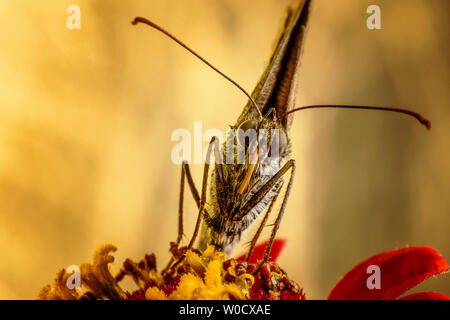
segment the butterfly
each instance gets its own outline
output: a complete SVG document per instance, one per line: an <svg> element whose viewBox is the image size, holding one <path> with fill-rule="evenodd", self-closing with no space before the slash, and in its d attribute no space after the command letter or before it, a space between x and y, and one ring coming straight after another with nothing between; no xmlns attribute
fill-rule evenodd
<svg viewBox="0 0 450 320"><path fill-rule="evenodd" d="M183 161L181 172L179 211L178 238L173 244L173 252L177 251L183 236L183 207L185 180L188 185L199 210L193 235L184 251L193 248L198 237L197 249L203 251L211 244L229 254L242 236L261 214L264 214L258 228L251 241L247 257L249 259L285 183L286 188L281 200L281 205L276 215L264 257L259 266L266 262L287 206L295 175L295 160L291 158L291 147L290 130L295 112L308 109L331 108L378 110L397 112L412 116L429 129L431 123L419 114L409 110L397 108L341 105L315 105L295 107L298 77L303 49L307 32L312 0L304 0L289 8L283 30L268 65L251 95L236 82L166 30L146 18L138 17L134 19L133 24L143 23L160 31L183 47L229 81L246 95L249 100L235 123L227 133L225 141L220 141L218 137L212 137L207 149L200 194L193 180L188 163ZM184 259L184 253L177 259L172 259L167 267L174 267Z"/></svg>

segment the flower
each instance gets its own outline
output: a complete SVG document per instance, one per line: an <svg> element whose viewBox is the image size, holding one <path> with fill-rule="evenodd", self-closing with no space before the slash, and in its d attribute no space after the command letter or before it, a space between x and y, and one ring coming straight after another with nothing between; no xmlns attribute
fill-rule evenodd
<svg viewBox="0 0 450 320"><path fill-rule="evenodd" d="M112 275L109 265L115 260L110 253L116 251L116 247L111 244L105 244L99 247L94 254L93 263L84 263L80 264L81 287L70 289L67 283L73 275L68 273L64 269L58 272L54 284L45 286L38 295L38 299L113 299L146 300L191 300L198 299L203 300L212 299L216 300L225 299L304 299L303 291L296 283L289 279L286 273L273 261L278 255L284 244L284 240L276 240L269 261L259 267L253 259L248 264L245 260L228 259L225 253L210 245L203 253L196 250L179 249L172 247L172 253L176 260L183 256L182 260L161 273L157 272L155 254L147 255L140 261L136 263L129 259L125 260L122 267L116 276ZM138 289L131 293L124 290L119 283L126 276L131 277ZM255 252L259 253L262 249L258 246Z"/></svg>
<svg viewBox="0 0 450 320"><path fill-rule="evenodd" d="M45 286L38 295L38 299L88 299L169 300L216 299L285 300L302 300L306 299L303 289L288 277L285 271L278 266L276 261L286 243L284 239L276 239L273 244L268 261L259 266L268 244L268 242L255 246L248 263L244 254L236 259L228 259L225 253L210 245L203 253L196 250L179 249L172 247L172 253L176 261L183 256L182 260L161 273L157 272L155 254L145 255L143 259L137 263L127 258L117 275L113 276L109 266L115 259L110 253L118 250L113 244L105 244L99 247L94 254L93 263L80 263L81 287L69 289L68 282L73 275L68 273L63 269L59 271L53 284ZM390 299L435 300L450 299L448 296L431 292L418 293L402 296L407 291L429 277L449 271L448 262L433 248L413 246L399 249L390 250L371 257L357 265L342 277L330 292L328 299ZM367 285L368 267L376 265L381 271L380 289L369 289ZM131 277L138 288L131 293L120 287L120 281L126 276Z"/></svg>
<svg viewBox="0 0 450 320"><path fill-rule="evenodd" d="M447 272L449 268L447 261L433 248L421 246L411 246L405 248L390 250L371 257L360 263L344 275L333 288L328 296L328 300L350 300L354 299L365 300L391 300L395 299L406 300L450 300L450 297L442 294L430 292L418 293L402 296L407 291L417 285L424 280L435 275ZM367 284L367 279L370 275L367 272L367 268L373 265L379 266L381 273L381 284L380 289L368 289ZM267 242L255 247L251 261L262 259ZM278 257L285 243L278 243L274 257ZM257 290L257 282L251 290ZM243 259L243 256L237 259Z"/></svg>

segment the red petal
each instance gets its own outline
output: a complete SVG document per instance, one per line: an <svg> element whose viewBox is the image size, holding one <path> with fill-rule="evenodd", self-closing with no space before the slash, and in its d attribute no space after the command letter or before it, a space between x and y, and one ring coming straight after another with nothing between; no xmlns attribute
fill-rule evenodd
<svg viewBox="0 0 450 320"><path fill-rule="evenodd" d="M286 244L286 240L284 239L275 239L272 246L268 261L273 262L275 262ZM263 259L265 251L268 245L268 241L267 241L263 243L255 246L250 259L249 262L253 264L257 263L258 261ZM245 254L240 256L235 260L240 261L244 261L246 260L246 256Z"/></svg>
<svg viewBox="0 0 450 320"><path fill-rule="evenodd" d="M412 294L399 298L399 300L450 300L450 297L442 294L430 292L424 292L422 293L418 293Z"/></svg>
<svg viewBox="0 0 450 320"><path fill-rule="evenodd" d="M335 286L329 295L328 299L395 299L408 290L429 277L449 270L449 266L445 259L434 249L429 247L406 247L406 248L391 250L374 256L366 260L355 267L344 276ZM367 268L371 265L375 265L379 266L381 275L381 289L368 289L366 282L373 273L367 273Z"/></svg>
<svg viewBox="0 0 450 320"><path fill-rule="evenodd" d="M255 281L251 288L250 289L250 300L270 300L270 295L265 292L261 287L261 279L259 274L256 274L255 277Z"/></svg>

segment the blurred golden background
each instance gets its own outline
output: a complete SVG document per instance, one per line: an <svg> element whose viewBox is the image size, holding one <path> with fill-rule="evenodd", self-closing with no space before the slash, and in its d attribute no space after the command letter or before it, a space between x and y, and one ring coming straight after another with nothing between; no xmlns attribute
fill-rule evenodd
<svg viewBox="0 0 450 320"><path fill-rule="evenodd" d="M177 45L150 28L129 24L136 15L148 17L172 32L246 88L252 90L269 58L283 21L289 0L221 0L45 1L0 1L0 299L27 299L35 297L41 287L52 281L57 269L90 260L96 246L111 241L119 247L114 269L126 258L140 259L146 252L156 252L161 267L169 258L168 245L176 236L180 168L171 162L171 132L179 127L193 130L194 120L203 120L203 129L214 128L224 129L235 121L247 100L244 95ZM297 162L297 172L291 198L278 236L289 239L279 263L304 288L308 298L324 299L338 278L363 259L382 251L407 245L425 245L434 247L450 261L450 108L449 1L445 0L315 0L313 6L300 75L297 104L358 104L407 107L423 114L432 121L432 130L428 132L414 120L401 115L368 111L324 110L305 111L297 114L292 129L293 157ZM450 295L450 276L446 274L426 281L414 291L431 290ZM380 5L382 30L368 30L366 8L371 4ZM71 3L81 7L81 30L66 29L67 8ZM186 235L191 236L196 213L194 201L186 200ZM202 165L193 165L193 175L200 186Z"/></svg>

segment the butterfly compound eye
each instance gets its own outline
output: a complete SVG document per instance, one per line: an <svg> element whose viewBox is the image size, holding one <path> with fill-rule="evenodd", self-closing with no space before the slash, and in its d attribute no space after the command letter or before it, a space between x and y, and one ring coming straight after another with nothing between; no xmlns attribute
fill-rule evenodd
<svg viewBox="0 0 450 320"><path fill-rule="evenodd" d="M250 119L241 123L238 129L240 129L244 131L244 132L250 129L254 129L256 132L258 125L258 121L254 119Z"/></svg>
<svg viewBox="0 0 450 320"><path fill-rule="evenodd" d="M257 120L253 119L249 119L241 123L237 131L237 140L240 146L241 146L245 148L246 142L247 140L247 145L252 145L256 142L257 136L257 131L259 122Z"/></svg>

